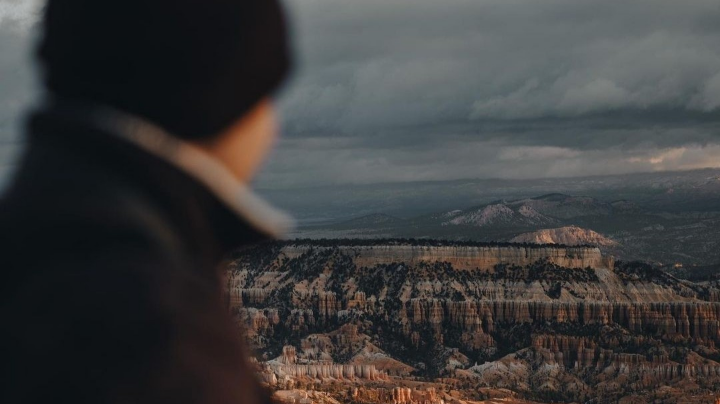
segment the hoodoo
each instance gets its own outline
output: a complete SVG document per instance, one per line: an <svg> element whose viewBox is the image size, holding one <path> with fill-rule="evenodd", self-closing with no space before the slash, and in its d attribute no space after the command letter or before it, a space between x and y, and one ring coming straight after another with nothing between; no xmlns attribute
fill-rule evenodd
<svg viewBox="0 0 720 404"><path fill-rule="evenodd" d="M262 363L263 380L285 387L315 382L350 383L359 388L355 397L378 397L400 403L434 395L428 393L441 379L472 397L479 387L488 389L490 395L499 394L495 389L509 389L542 403L532 386L542 385L548 397L572 403L599 396L602 404L644 389L650 394L662 385L667 395L680 394L690 381L703 399L711 397L714 383L720 383L720 350L720 290L713 284L697 284L681 280L641 263L616 263L592 246L458 243L392 240L379 241L339 240L310 242L277 242L240 252L228 273L228 300L237 321L247 329L250 343L265 359ZM425 380L422 392L402 389L393 390L402 379Z"/></svg>

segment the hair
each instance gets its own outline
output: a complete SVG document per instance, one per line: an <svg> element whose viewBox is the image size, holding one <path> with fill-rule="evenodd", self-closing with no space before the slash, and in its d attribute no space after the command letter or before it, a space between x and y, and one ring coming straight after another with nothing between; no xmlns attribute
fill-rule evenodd
<svg viewBox="0 0 720 404"><path fill-rule="evenodd" d="M289 71L290 61L285 18L278 0L49 0L45 13L43 38L38 49L38 56L43 68L45 86L52 96L104 104L147 119L180 138L197 139L215 136L248 112L259 101L276 91Z"/></svg>

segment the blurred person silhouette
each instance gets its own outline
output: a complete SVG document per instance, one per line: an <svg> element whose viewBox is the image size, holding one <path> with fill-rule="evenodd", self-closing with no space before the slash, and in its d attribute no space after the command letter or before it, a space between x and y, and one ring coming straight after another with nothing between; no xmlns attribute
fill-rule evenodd
<svg viewBox="0 0 720 404"><path fill-rule="evenodd" d="M13 181L0 206L0 243L2 254L0 365L3 369L0 403L264 403L271 399L257 381L223 297L223 259L232 248L282 236L291 222L250 192L248 184L271 147L277 132L272 98L289 71L290 61L284 16L278 0L49 0L44 14L42 39L37 50L45 87L44 102L28 119L26 151Z"/></svg>

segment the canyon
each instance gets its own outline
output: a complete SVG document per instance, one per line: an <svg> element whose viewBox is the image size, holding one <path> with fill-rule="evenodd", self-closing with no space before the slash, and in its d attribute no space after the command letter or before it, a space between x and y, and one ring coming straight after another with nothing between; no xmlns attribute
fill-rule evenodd
<svg viewBox="0 0 720 404"><path fill-rule="evenodd" d="M258 371L263 381L287 402L430 403L510 402L675 403L714 403L720 390L720 288L713 282L696 283L678 279L646 263L616 262L592 246L537 245L529 244L450 242L416 240L295 240L265 244L237 252L226 276L227 305L256 355Z"/></svg>

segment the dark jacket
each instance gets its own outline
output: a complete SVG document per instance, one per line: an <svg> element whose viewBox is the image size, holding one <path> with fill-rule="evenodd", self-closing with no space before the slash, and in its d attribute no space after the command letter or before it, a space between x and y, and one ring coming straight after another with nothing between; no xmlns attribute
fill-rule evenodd
<svg viewBox="0 0 720 404"><path fill-rule="evenodd" d="M232 322L221 293L223 257L234 248L268 238L209 191L206 186L172 164L123 139L54 111L37 114L31 119L27 149L14 181L0 203L0 247L2 251L0 366L4 370L0 383L0 403L15 403L259 403L268 399L253 376L238 331Z"/></svg>

